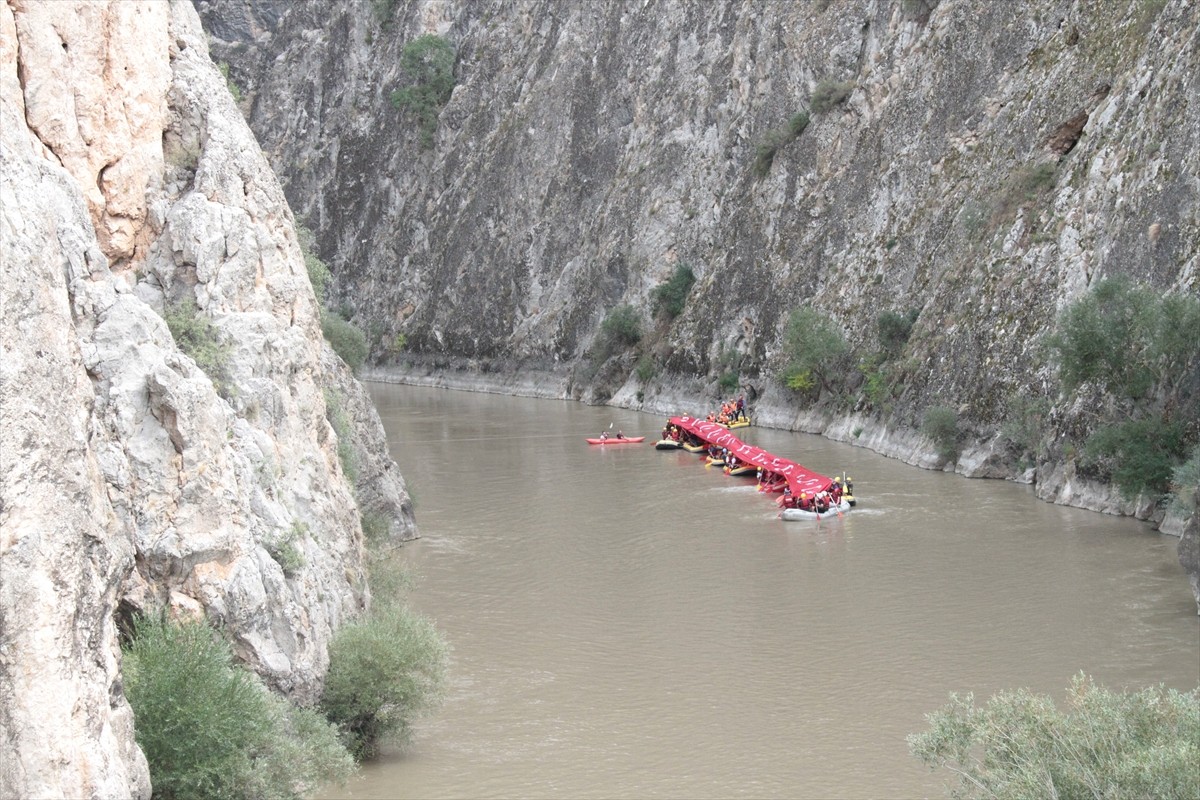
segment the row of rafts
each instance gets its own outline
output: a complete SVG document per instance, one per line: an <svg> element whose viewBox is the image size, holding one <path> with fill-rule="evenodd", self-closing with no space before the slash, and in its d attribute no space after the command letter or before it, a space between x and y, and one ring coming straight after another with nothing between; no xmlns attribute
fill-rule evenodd
<svg viewBox="0 0 1200 800"><path fill-rule="evenodd" d="M719 467L730 476L756 477L758 492L778 494L777 503L781 507L780 518L790 521L842 518L856 504L851 477L845 475L830 477L818 474L795 462L781 458L739 440L730 430L750 426L750 420L745 418L732 425L682 416L669 419L654 447L659 450L683 450L700 455L708 467ZM587 439L589 444L604 445L637 444L645 441L646 436L628 437L619 431L615 434L605 431L600 437Z"/></svg>

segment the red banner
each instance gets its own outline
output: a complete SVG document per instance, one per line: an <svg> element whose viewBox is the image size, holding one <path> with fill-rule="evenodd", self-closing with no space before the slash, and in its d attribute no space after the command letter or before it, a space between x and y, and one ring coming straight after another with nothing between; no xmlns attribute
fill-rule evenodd
<svg viewBox="0 0 1200 800"><path fill-rule="evenodd" d="M775 456L760 448L742 442L727 428L721 424L686 416L670 418L670 422L709 444L728 449L741 462L748 463L785 477L793 495L798 495L802 491L812 494L828 489L833 479L814 472L792 461Z"/></svg>

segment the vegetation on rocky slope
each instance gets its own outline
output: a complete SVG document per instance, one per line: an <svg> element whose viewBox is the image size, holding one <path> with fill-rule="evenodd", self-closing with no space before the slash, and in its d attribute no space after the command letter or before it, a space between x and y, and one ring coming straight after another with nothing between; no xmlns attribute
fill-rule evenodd
<svg viewBox="0 0 1200 800"><path fill-rule="evenodd" d="M335 729L312 710L297 707L263 687L251 672L235 664L229 643L202 622L144 618L138 621L124 655L124 687L135 716L135 737L149 764L155 798L298 798L327 783L348 777L353 764L338 740Z"/></svg>

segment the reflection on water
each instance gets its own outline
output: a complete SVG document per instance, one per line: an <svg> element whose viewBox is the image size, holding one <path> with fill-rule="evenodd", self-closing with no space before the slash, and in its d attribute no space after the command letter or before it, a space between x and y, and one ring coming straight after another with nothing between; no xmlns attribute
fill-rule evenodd
<svg viewBox="0 0 1200 800"><path fill-rule="evenodd" d="M420 580L411 602L434 618L453 648L447 703L419 725L413 747L367 765L360 777L324 796L367 798L757 798L941 796L945 776L928 772L908 754L904 740L953 690L985 696L1022 685L1060 699L1072 675L1083 669L1111 689L1158 683L1194 689L1200 664L1200 625L1172 540L1134 521L1040 503L1026 487L925 471L813 436L750 428L740 438L827 474L848 470L861 504L842 519L783 523L772 500L753 491L753 481L704 468L696 455L650 447L664 420L634 412L569 403L374 384L372 388L397 461L415 496L422 539L403 550ZM612 425L648 438L646 445L590 446L583 441Z"/></svg>

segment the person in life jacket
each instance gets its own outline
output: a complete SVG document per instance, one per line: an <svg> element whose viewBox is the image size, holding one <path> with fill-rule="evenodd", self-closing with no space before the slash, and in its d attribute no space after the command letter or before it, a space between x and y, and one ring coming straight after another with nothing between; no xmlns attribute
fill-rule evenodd
<svg viewBox="0 0 1200 800"><path fill-rule="evenodd" d="M599 438L602 440L606 440L610 437L608 431L603 431L600 436Z"/></svg>
<svg viewBox="0 0 1200 800"><path fill-rule="evenodd" d="M619 439L624 439L625 437L622 430L618 430L618 432L616 438Z"/></svg>
<svg viewBox="0 0 1200 800"><path fill-rule="evenodd" d="M736 402L736 414L735 419L747 419L745 411L745 404L744 395L739 395Z"/></svg>
<svg viewBox="0 0 1200 800"><path fill-rule="evenodd" d="M828 501L828 496L826 492L822 491L816 494L815 498L815 510L819 513L823 513L828 510L829 506Z"/></svg>
<svg viewBox="0 0 1200 800"><path fill-rule="evenodd" d="M839 479L835 477L832 485L830 488L831 500L834 505L840 503L843 491Z"/></svg>
<svg viewBox="0 0 1200 800"><path fill-rule="evenodd" d="M798 507L803 510L810 510L811 506L810 500L806 492L801 492Z"/></svg>

